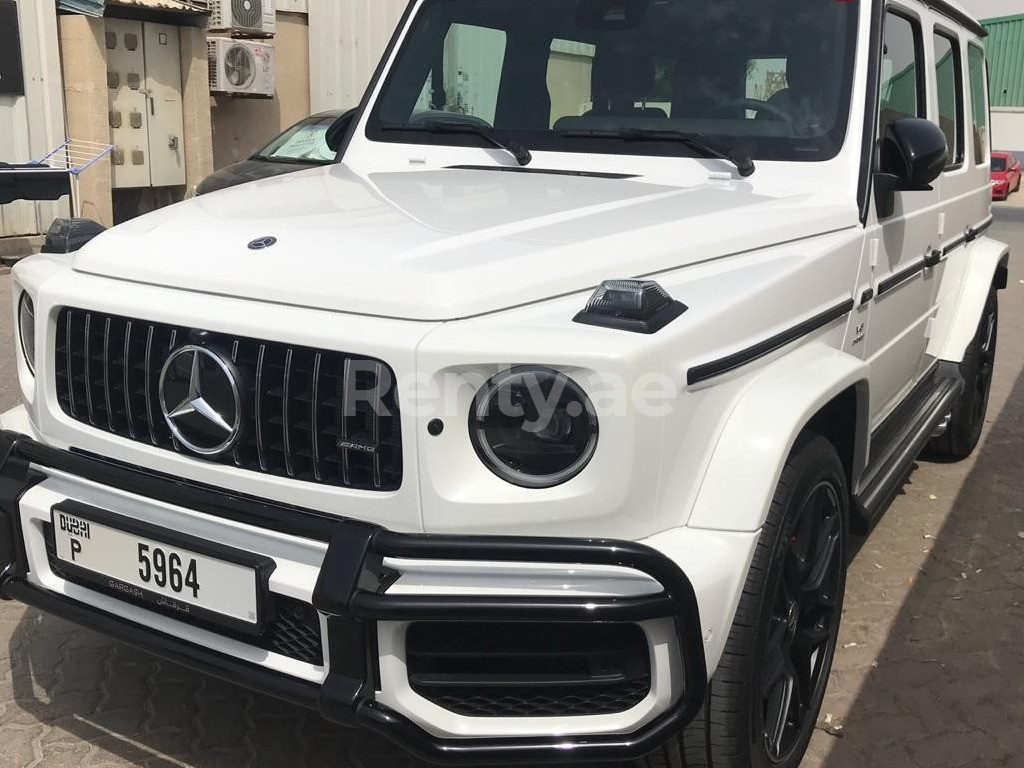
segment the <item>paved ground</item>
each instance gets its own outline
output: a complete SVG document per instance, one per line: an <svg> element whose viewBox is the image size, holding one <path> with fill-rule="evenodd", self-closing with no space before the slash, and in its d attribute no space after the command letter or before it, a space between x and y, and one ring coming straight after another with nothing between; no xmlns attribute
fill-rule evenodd
<svg viewBox="0 0 1024 768"><path fill-rule="evenodd" d="M1003 293L999 361L985 442L975 459L957 465L920 464L873 535L862 544L851 568L842 639L828 700L804 768L932 768L1024 766L1024 454L1021 435L1024 418L1024 281L1024 208L1000 207L993 235L1011 242L1017 255L1009 290ZM374 737L339 732L302 711L204 677L14 604L0 604L0 766L15 768L124 768L128 766L199 768L387 768L413 765ZM12 405L9 277L0 276L0 408Z"/></svg>

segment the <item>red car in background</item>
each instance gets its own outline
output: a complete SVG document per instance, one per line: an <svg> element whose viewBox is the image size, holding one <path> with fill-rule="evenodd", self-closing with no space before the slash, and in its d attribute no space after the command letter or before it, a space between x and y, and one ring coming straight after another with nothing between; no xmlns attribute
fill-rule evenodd
<svg viewBox="0 0 1024 768"><path fill-rule="evenodd" d="M991 179L993 200L1007 200L1012 193L1016 192L1020 189L1022 178L1022 167L1020 161L1012 154L1004 152L992 152L991 159Z"/></svg>

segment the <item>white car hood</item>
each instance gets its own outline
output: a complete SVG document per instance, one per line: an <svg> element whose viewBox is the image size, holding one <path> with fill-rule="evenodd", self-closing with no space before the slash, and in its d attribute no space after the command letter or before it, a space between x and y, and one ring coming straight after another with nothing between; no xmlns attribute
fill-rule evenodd
<svg viewBox="0 0 1024 768"><path fill-rule="evenodd" d="M73 264L79 271L142 283L330 310L424 321L439 321L468 317L592 288L607 279L641 276L856 225L854 206L823 206L810 194L775 197L755 194L746 182L710 182L696 186L661 186L637 179L582 177L577 175L454 169L378 173L363 178L341 165L256 182L186 201L107 231L78 253ZM262 251L248 248L252 240L273 236L277 244Z"/></svg>

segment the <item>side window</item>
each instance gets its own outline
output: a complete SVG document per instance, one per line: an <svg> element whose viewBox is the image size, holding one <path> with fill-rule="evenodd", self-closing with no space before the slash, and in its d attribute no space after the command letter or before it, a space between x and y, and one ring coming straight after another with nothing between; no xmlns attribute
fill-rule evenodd
<svg viewBox="0 0 1024 768"><path fill-rule="evenodd" d="M968 61L970 80L974 152L975 156L975 162L979 165L986 163L989 157L987 82L984 52L975 45L971 44L968 49Z"/></svg>
<svg viewBox="0 0 1024 768"><path fill-rule="evenodd" d="M936 33L934 40L936 63L936 84L938 93L939 125L946 137L949 154L948 168L959 167L964 161L964 92L961 54L959 45L957 41L943 33Z"/></svg>
<svg viewBox="0 0 1024 768"><path fill-rule="evenodd" d="M881 74L880 103L880 135L888 125L900 119L926 116L923 81L924 61L919 23L890 11L886 16Z"/></svg>
<svg viewBox="0 0 1024 768"><path fill-rule="evenodd" d="M505 62L506 34L500 30L456 23L451 26L445 39L443 52L431 70L421 90L414 112L441 111L463 114L482 119L490 125L494 125L499 86Z"/></svg>

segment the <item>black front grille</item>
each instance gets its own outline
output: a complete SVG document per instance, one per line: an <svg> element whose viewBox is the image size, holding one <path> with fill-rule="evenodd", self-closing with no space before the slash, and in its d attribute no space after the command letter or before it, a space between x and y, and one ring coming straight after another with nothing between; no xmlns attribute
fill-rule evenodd
<svg viewBox="0 0 1024 768"><path fill-rule="evenodd" d="M599 625L512 623L424 623L410 625L406 641L407 666L411 687L421 696L450 711L469 717L556 717L613 714L627 711L641 702L652 689L648 647L643 629L636 625L603 624Z"/></svg>
<svg viewBox="0 0 1024 768"><path fill-rule="evenodd" d="M159 405L159 379L165 362L173 351L189 343L206 347L231 360L240 373L243 422L240 440L230 452L209 460L257 472L361 490L394 491L402 482L401 432L394 373L384 362L375 359L258 340L64 307L58 319L55 366L58 399L64 412L73 419L115 435L192 456L172 435Z"/></svg>
<svg viewBox="0 0 1024 768"><path fill-rule="evenodd" d="M211 631L267 651L273 652L304 663L319 666L324 664L321 630L319 615L313 606L283 595L272 593L272 619L268 622L262 635L255 637L231 631L221 627L205 627ZM65 572L56 554L56 546L52 523L44 523L44 534L50 569L58 577L76 584L76 579ZM137 605L148 610L156 610L150 603L133 599L122 592L91 583L83 583L82 586ZM171 614L176 620L182 620L179 614Z"/></svg>

